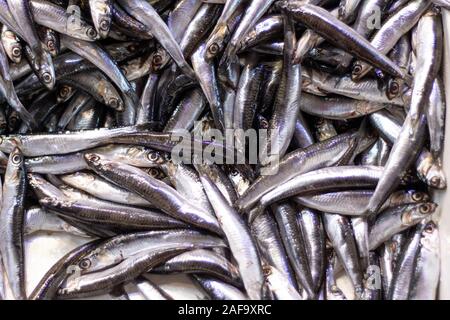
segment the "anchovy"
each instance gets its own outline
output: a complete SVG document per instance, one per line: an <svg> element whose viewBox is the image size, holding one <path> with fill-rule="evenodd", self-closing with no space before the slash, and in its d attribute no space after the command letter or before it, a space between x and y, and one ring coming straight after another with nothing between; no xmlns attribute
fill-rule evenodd
<svg viewBox="0 0 450 320"><path fill-rule="evenodd" d="M184 73L192 78L195 78L195 74L191 67L187 63L184 58L181 50L174 37L168 27L150 4L144 1L136 0L120 0L119 3L129 14L142 22L156 38L157 37L163 47L164 47Z"/></svg>
<svg viewBox="0 0 450 320"><path fill-rule="evenodd" d="M174 189L160 181L151 177L141 170L137 168L124 164L107 160L96 154L87 153L85 158L90 168L94 170L99 175L126 189L139 195L154 205L158 205L161 210L167 214L175 218L216 233L221 234L222 232L215 218L210 216L204 209L198 207L194 204L189 204L188 200Z"/></svg>
<svg viewBox="0 0 450 320"><path fill-rule="evenodd" d="M388 58L379 52L365 39L352 29L336 18L324 9L310 4L306 4L299 6L298 3L289 3L282 1L277 3L279 7L293 15L293 17L299 20L306 25L311 28L323 37L338 47L344 49L379 68L395 76L403 78L405 73Z"/></svg>
<svg viewBox="0 0 450 320"><path fill-rule="evenodd" d="M282 80L276 96L273 108L273 115L269 122L269 127L267 141L263 146L260 152L260 161L263 166L269 165L273 162L284 156L294 133L296 121L300 108L302 73L300 64L291 63L294 50L295 36L295 30L291 18L287 15L284 22L285 44Z"/></svg>
<svg viewBox="0 0 450 320"><path fill-rule="evenodd" d="M1 42L7 55L10 60L17 64L21 62L22 56L22 51L23 49L19 39L16 34L5 25L3 25L1 33Z"/></svg>
<svg viewBox="0 0 450 320"><path fill-rule="evenodd" d="M294 195L309 192L316 192L339 188L360 187L374 187L378 182L383 172L383 168L374 166L343 166L341 167L336 167L320 169L299 175L261 197L259 207L264 207L270 204L287 198Z"/></svg>
<svg viewBox="0 0 450 320"><path fill-rule="evenodd" d="M242 287L238 268L234 265L223 256L212 251L201 249L197 250L189 251L181 254L167 261L162 265L153 269L152 272L160 273L190 273L207 275L215 277L237 287Z"/></svg>
<svg viewBox="0 0 450 320"><path fill-rule="evenodd" d="M422 203L424 204L411 205L392 208L380 213L371 228L370 232L369 245L371 250L375 249L394 235L401 232L428 217L435 212L437 205L433 203Z"/></svg>
<svg viewBox="0 0 450 320"><path fill-rule="evenodd" d="M324 227L339 260L343 266L346 273L350 278L352 283L355 295L357 299L363 294L363 275L359 261L359 257L350 220L346 217L334 214L323 213L322 217L324 222Z"/></svg>
<svg viewBox="0 0 450 320"><path fill-rule="evenodd" d="M417 265L411 290L410 294L408 298L412 300L435 300L440 273L440 266L439 229L433 222L429 222L422 233L421 246L417 262Z"/></svg>
<svg viewBox="0 0 450 320"><path fill-rule="evenodd" d="M75 297L90 296L107 291L117 284L127 280L131 280L146 270L151 269L159 264L164 262L177 254L189 248L202 247L220 246L220 241L214 241L214 238L209 239L208 236L199 236L196 243L185 242L176 234L164 247L149 247L145 249L139 254L123 257L119 263L114 265L108 265L106 269L81 275L71 280L67 280L58 291L59 297ZM92 266L92 262L87 258L83 258L78 264L81 269L87 269ZM112 245L105 253L113 252L117 249L117 245ZM129 243L130 250L136 246L135 240ZM140 241L145 241L145 234L138 236L144 238ZM163 238L158 240L163 241Z"/></svg>
<svg viewBox="0 0 450 320"><path fill-rule="evenodd" d="M344 215L355 216L363 214L366 207L373 194L373 190L351 190L347 191L340 191L307 195L309 194L295 197L295 201L303 206L322 211ZM430 197L425 193L414 190L410 190L404 191L403 190L392 193L382 207L382 210L393 207L402 205L426 202L430 200Z"/></svg>
<svg viewBox="0 0 450 320"><path fill-rule="evenodd" d="M302 226L297 223L297 212L294 205L293 206L288 203L280 203L271 207L279 227L281 236L293 269L298 279L300 284L305 290L309 298L313 299L316 294L317 278L313 280L312 272L311 268L315 261L312 260L313 257L308 255L306 247L307 239L305 238L306 234L302 232L301 228Z"/></svg>
<svg viewBox="0 0 450 320"><path fill-rule="evenodd" d="M394 46L398 42L400 38L414 27L430 4L428 1L416 0L411 1L394 15L390 17L376 33L370 43L382 54L387 54ZM356 62L352 72L352 78L358 80L368 73L371 69L370 65L359 62Z"/></svg>
<svg viewBox="0 0 450 320"><path fill-rule="evenodd" d="M305 241L305 245L311 272L315 292L318 292L322 284L325 267L325 234L320 213L310 210L305 208L297 214L297 221L299 225Z"/></svg>
<svg viewBox="0 0 450 320"><path fill-rule="evenodd" d="M422 234L427 228L428 223L424 222L418 224L409 237L406 243L398 262L395 267L394 274L387 298L394 300L404 300L408 299L412 286L414 275L416 269L419 252L420 250Z"/></svg>
<svg viewBox="0 0 450 320"><path fill-rule="evenodd" d="M357 135L348 133L320 143L314 144L304 149L299 149L288 154L272 169L274 174L270 174L271 171L267 170L267 175L259 177L239 199L236 206L241 210L247 210L257 202L264 194L288 181L297 175L323 167L332 166L340 162L351 154L356 145Z"/></svg>
<svg viewBox="0 0 450 320"><path fill-rule="evenodd" d="M424 147L419 154L415 164L419 178L429 185L435 188L441 189L446 187L446 179L440 164L439 161L435 161L431 153ZM388 112L383 110L384 111L379 111L373 114L369 117L371 123L389 143L393 144L396 141L401 130L401 125L395 117Z"/></svg>
<svg viewBox="0 0 450 320"><path fill-rule="evenodd" d="M1 238L0 239L0 253L2 257L8 284L11 289L14 299L26 299L25 285L24 264L23 233L22 231L24 218L24 205L27 182L23 156L19 149L15 148L10 154L7 167L5 173L2 195L2 203L0 217Z"/></svg>
<svg viewBox="0 0 450 320"><path fill-rule="evenodd" d="M230 245L230 249L237 262L237 266L247 293L250 299L261 299L262 289L264 282L262 270L259 257L254 240L251 236L248 228L237 212L229 205L224 197L218 189L207 176L201 175L200 177L206 193L216 214L221 228Z"/></svg>
<svg viewBox="0 0 450 320"><path fill-rule="evenodd" d="M19 0L8 0L8 5L12 16L16 22L20 21L19 31L21 31L21 35L29 46L29 57L32 59L31 64L33 69L48 89L53 89L55 82L54 68L50 54L44 50L41 43L34 23L32 10L31 9L31 2Z"/></svg>

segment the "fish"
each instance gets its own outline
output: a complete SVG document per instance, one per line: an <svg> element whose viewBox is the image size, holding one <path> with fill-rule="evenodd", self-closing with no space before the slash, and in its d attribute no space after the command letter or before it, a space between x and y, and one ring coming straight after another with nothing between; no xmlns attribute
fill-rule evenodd
<svg viewBox="0 0 450 320"><path fill-rule="evenodd" d="M230 206L218 188L213 184L211 179L205 175L201 175L200 177L206 193L213 207L220 225L230 245L230 249L237 262L237 267L241 276L243 284L250 299L255 300L261 300L264 282L263 271L261 265L259 255L254 241L250 234L250 231L238 213L234 208Z"/></svg>
<svg viewBox="0 0 450 320"><path fill-rule="evenodd" d="M371 43L381 54L387 54L394 46L398 42L400 38L414 27L430 4L428 1L422 1L418 0L409 2L406 6L403 7L386 21L381 28L376 32L371 41ZM352 72L352 78L358 80L369 72L371 68L366 64L357 61L354 66Z"/></svg>
<svg viewBox="0 0 450 320"><path fill-rule="evenodd" d="M8 56L8 58L12 61L17 64L21 62L22 56L22 51L23 49L19 39L17 35L5 25L3 25L1 33L1 42L5 51Z"/></svg>
<svg viewBox="0 0 450 320"><path fill-rule="evenodd" d="M202 249L198 249L183 253L167 261L162 265L153 269L152 272L161 273L166 273L173 274L171 273L202 274L211 276L226 282L237 287L242 287L238 268L223 256L213 251Z"/></svg>
<svg viewBox="0 0 450 320"><path fill-rule="evenodd" d="M278 7L289 12L295 18L305 24L326 39L330 41L335 45L342 48L387 72L395 76L403 78L405 73L399 69L391 60L379 52L365 39L352 29L336 18L323 8L309 4L302 4L299 6L297 2L290 3L285 1L278 2Z"/></svg>
<svg viewBox="0 0 450 320"><path fill-rule="evenodd" d="M324 222L324 227L339 260L350 279L352 284L354 293L357 299L360 298L363 293L363 275L359 259L359 257L353 233L351 222L348 218L340 215L326 213L322 213L322 217Z"/></svg>
<svg viewBox="0 0 450 320"><path fill-rule="evenodd" d="M302 225L297 224L297 214L296 207L286 202L271 206L271 208L279 227L281 236L293 269L301 286L306 292L308 297L311 299L315 298L317 288L315 287L317 283L317 278L314 283L311 267L315 267L313 257L308 255L306 244L308 239L306 239L306 232L302 232Z"/></svg>
<svg viewBox="0 0 450 320"><path fill-rule="evenodd" d="M215 233L221 234L222 232L218 224L217 220L195 204L189 204L188 200L174 189L160 181L148 175L143 171L137 168L121 163L108 160L103 158L97 154L87 153L84 157L91 169L101 176L114 183L123 187L128 190L136 193L154 205L158 204L162 211L175 218L211 231Z"/></svg>
<svg viewBox="0 0 450 320"><path fill-rule="evenodd" d="M436 209L437 205L433 203L423 203L421 204L395 207L379 214L379 215L371 227L369 238L369 246L371 250L373 250L393 236L414 225L433 214Z"/></svg>
<svg viewBox="0 0 450 320"><path fill-rule="evenodd" d="M173 233L167 233L163 231L154 233L134 233L124 237L120 235L116 238L112 238L103 243L101 243L88 252L79 260L78 265L80 269L80 274L76 277L72 279L66 279L65 284L58 290L58 294L62 297L69 297L92 295L99 291L107 290L116 284L121 283L120 279L115 271L119 269L132 280L134 278L133 273L138 275L164 262L170 258L179 254L189 248L198 248L219 247L225 245L220 239L213 237L200 234L196 232L185 232L181 231ZM113 274L117 275L110 281L104 279L103 274ZM161 242L166 244L161 248ZM122 243L123 248L119 249ZM99 248L105 248L100 251Z"/></svg>
<svg viewBox="0 0 450 320"><path fill-rule="evenodd" d="M304 1L270 0L80 0L0 0L0 239L0 299L37 300L93 299L142 300L205 299L216 300L437 300L442 273L445 231L439 212L447 184L445 155L446 95L445 87L444 42L448 36L444 26L448 0L308 0Z"/></svg>
<svg viewBox="0 0 450 320"><path fill-rule="evenodd" d="M117 2L132 16L136 19L141 21L149 30L154 36L158 37L161 44L164 47L184 73L194 79L195 79L195 73L185 60L181 50L176 40L170 31L168 27L150 4L144 1L136 0L121 0Z"/></svg>
<svg viewBox="0 0 450 320"><path fill-rule="evenodd" d="M429 222L422 233L421 246L418 258L417 265L411 290L408 298L412 300L434 300L436 297L437 288L440 272L440 266L439 262L440 258L439 237L440 235L438 226L432 222Z"/></svg>
<svg viewBox="0 0 450 320"><path fill-rule="evenodd" d="M23 235L22 231L24 220L24 204L27 184L23 153L16 147L10 154L4 178L2 194L2 204L0 214L1 227L0 250L8 284L11 289L14 299L21 300L26 299L24 267L24 252Z"/></svg>
<svg viewBox="0 0 450 320"><path fill-rule="evenodd" d="M33 20L33 14L31 10L31 5L30 1L12 0L7 1L10 12L17 24L20 20L20 27L21 35L29 46L29 57L32 61L31 66L46 87L51 90L55 84L55 78L54 69L51 56L48 52L44 50L39 38L36 27Z"/></svg>

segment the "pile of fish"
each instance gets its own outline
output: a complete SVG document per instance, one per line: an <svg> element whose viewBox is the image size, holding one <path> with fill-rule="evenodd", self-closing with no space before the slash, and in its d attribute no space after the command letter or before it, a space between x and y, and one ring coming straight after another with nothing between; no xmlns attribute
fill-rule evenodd
<svg viewBox="0 0 450 320"><path fill-rule="evenodd" d="M439 231L433 215L439 209L431 196L433 190L447 188L441 160L444 139L445 97L443 86L443 37L442 12L450 8L450 1L399 0L0 0L0 167L1 175L0 252L0 299L71 299L106 295L114 299L173 299L171 294L151 279L155 273L168 278L181 273L210 299L323 299L435 299L440 273ZM30 293L25 288L27 276L25 245L30 238L40 233L64 234L83 239L82 244L60 258ZM249 155L257 144L256 160ZM214 162L200 157L208 152Z"/></svg>

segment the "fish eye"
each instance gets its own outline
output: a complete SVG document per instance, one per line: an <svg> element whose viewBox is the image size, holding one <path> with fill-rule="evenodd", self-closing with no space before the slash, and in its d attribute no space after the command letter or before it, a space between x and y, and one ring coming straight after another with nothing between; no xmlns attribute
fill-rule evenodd
<svg viewBox="0 0 450 320"><path fill-rule="evenodd" d="M413 192L412 197L412 198L415 202L419 202L423 200L423 194L419 192Z"/></svg>
<svg viewBox="0 0 450 320"><path fill-rule="evenodd" d="M229 173L233 176L237 176L239 174L238 170L234 169Z"/></svg>
<svg viewBox="0 0 450 320"><path fill-rule="evenodd" d="M100 157L98 155L92 154L88 156L88 160L91 162L95 162L94 163L99 161L100 159Z"/></svg>
<svg viewBox="0 0 450 320"><path fill-rule="evenodd" d="M42 78L44 82L48 83L52 81L52 77L50 73L49 72L45 72L44 74L43 72Z"/></svg>
<svg viewBox="0 0 450 320"><path fill-rule="evenodd" d="M110 25L110 23L106 20L102 20L100 23L99 27L101 27L99 28L105 31L109 29Z"/></svg>
<svg viewBox="0 0 450 320"><path fill-rule="evenodd" d="M428 224L425 228L424 230L426 231L424 232L431 233L433 232L435 228L434 228L433 224Z"/></svg>
<svg viewBox="0 0 450 320"><path fill-rule="evenodd" d="M148 155L148 159L153 162L156 162L160 157L158 153L156 152L149 152Z"/></svg>
<svg viewBox="0 0 450 320"><path fill-rule="evenodd" d="M14 47L12 50L12 54L14 57L18 57L21 56L21 49L17 47Z"/></svg>
<svg viewBox="0 0 450 320"><path fill-rule="evenodd" d="M433 176L430 181L431 185L434 186L439 186L440 182L441 182L439 177L435 176Z"/></svg>
<svg viewBox="0 0 450 320"><path fill-rule="evenodd" d="M79 263L79 267L84 270L88 269L91 265L91 261L90 260L86 258L86 259L81 260Z"/></svg>
<svg viewBox="0 0 450 320"><path fill-rule="evenodd" d="M159 54L155 54L153 58L153 64L157 66L160 66L162 63L163 59L161 55Z"/></svg>
<svg viewBox="0 0 450 320"><path fill-rule="evenodd" d="M48 42L47 40L47 46L50 50L54 50L55 48L55 44L53 40L49 40Z"/></svg>
<svg viewBox="0 0 450 320"><path fill-rule="evenodd" d="M118 102L116 98L111 98L108 103L112 108L117 108L118 106Z"/></svg>
<svg viewBox="0 0 450 320"><path fill-rule="evenodd" d="M69 87L65 86L63 86L60 91L59 93L60 97L66 97L71 91L71 89Z"/></svg>
<svg viewBox="0 0 450 320"><path fill-rule="evenodd" d="M362 66L358 64L356 64L353 69L352 72L355 75L357 75L361 73L362 71Z"/></svg>
<svg viewBox="0 0 450 320"><path fill-rule="evenodd" d="M158 170L154 168L150 168L149 173L149 175L155 178L159 176L159 172Z"/></svg>
<svg viewBox="0 0 450 320"><path fill-rule="evenodd" d="M419 209L422 214L427 214L431 212L431 208L428 204L424 204L420 206Z"/></svg>
<svg viewBox="0 0 450 320"><path fill-rule="evenodd" d="M389 92L395 95L399 93L400 88L399 84L395 81L391 82L391 83L389 87Z"/></svg>
<svg viewBox="0 0 450 320"><path fill-rule="evenodd" d="M20 164L22 159L22 157L18 154L14 154L16 155L13 155L12 159L12 163L15 164Z"/></svg>
<svg viewBox="0 0 450 320"><path fill-rule="evenodd" d="M92 28L88 28L86 32L87 36L91 38L96 38L97 36L97 32Z"/></svg>
<svg viewBox="0 0 450 320"><path fill-rule="evenodd" d="M208 51L212 54L217 54L219 50L219 45L216 43L214 43L210 45L208 49Z"/></svg>

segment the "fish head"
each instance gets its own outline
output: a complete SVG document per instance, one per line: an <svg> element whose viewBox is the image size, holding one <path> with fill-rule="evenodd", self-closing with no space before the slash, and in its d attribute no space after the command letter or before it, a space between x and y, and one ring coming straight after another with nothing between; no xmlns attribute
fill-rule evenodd
<svg viewBox="0 0 450 320"><path fill-rule="evenodd" d="M418 223L424 219L429 217L435 212L437 208L437 204L432 202L423 203L414 205L407 206L404 211L401 218L404 225L410 226L414 225Z"/></svg>
<svg viewBox="0 0 450 320"><path fill-rule="evenodd" d="M402 190L395 192L391 195L391 203L398 204L417 204L421 203L428 202L432 199L430 197L427 193L413 189L408 189L410 190Z"/></svg>
<svg viewBox="0 0 450 320"><path fill-rule="evenodd" d="M99 34L100 38L107 38L108 34L111 27L111 18L112 14L111 5L109 1L103 0L95 0L91 2L91 14L95 27Z"/></svg>
<svg viewBox="0 0 450 320"><path fill-rule="evenodd" d="M215 33L212 33L208 40L204 49L204 57L209 61L210 61L219 55L223 50L225 46L225 39L229 33L230 32L227 25L223 25L218 28Z"/></svg>
<svg viewBox="0 0 450 320"><path fill-rule="evenodd" d="M55 72L51 56L46 50L42 50L42 54L36 56L35 60L36 60L34 64L38 71L38 76L42 83L50 90L54 88L56 80Z"/></svg>
<svg viewBox="0 0 450 320"><path fill-rule="evenodd" d="M57 57L60 52L60 42L59 37L55 34L52 33L48 33L46 34L47 38L45 44L46 49L50 54L53 57Z"/></svg>
<svg viewBox="0 0 450 320"><path fill-rule="evenodd" d="M422 234L421 240L421 245L427 249L436 252L440 251L439 250L439 231L437 226L433 221L429 221L424 228Z"/></svg>
<svg viewBox="0 0 450 320"><path fill-rule="evenodd" d="M11 182L18 182L21 176L20 170L24 170L24 158L22 153L18 147L15 147L9 155L5 176L5 181L6 183L9 179Z"/></svg>
<svg viewBox="0 0 450 320"><path fill-rule="evenodd" d="M151 56L151 69L154 73L155 72L162 70L167 64L170 60L170 56L166 50L162 47L159 47Z"/></svg>
<svg viewBox="0 0 450 320"><path fill-rule="evenodd" d="M363 64L360 60L356 61L352 69L351 78L353 81L357 81L361 80L365 73L367 68L365 68L364 63Z"/></svg>
<svg viewBox="0 0 450 320"><path fill-rule="evenodd" d="M84 156L84 158L89 167L90 167L96 171L99 172L103 171L103 169L106 163L104 162L106 162L102 157L102 156L96 153L85 153Z"/></svg>
<svg viewBox="0 0 450 320"><path fill-rule="evenodd" d="M389 80L387 85L386 88L386 95L390 101L391 100L392 100L399 96L400 94L403 90L404 81L403 80L398 78L394 78Z"/></svg>
<svg viewBox="0 0 450 320"><path fill-rule="evenodd" d="M22 47L19 42L19 40L15 34L12 31L8 30L4 32L2 32L2 41L4 44L6 52L9 58L15 63L20 63L22 56Z"/></svg>
<svg viewBox="0 0 450 320"><path fill-rule="evenodd" d="M75 92L75 91L72 86L63 85L58 89L57 98L57 102L60 103L66 102L68 99L72 97Z"/></svg>
<svg viewBox="0 0 450 320"><path fill-rule="evenodd" d="M126 150L123 156L124 157L124 161L138 167L152 168L153 167L159 167L167 163L168 161L167 155L163 152L162 152L145 147L141 146L131 146L126 148Z"/></svg>
<svg viewBox="0 0 450 320"><path fill-rule="evenodd" d="M115 110L119 112L125 111L124 110L124 102L117 91L116 91L114 87L104 86L105 94L105 104Z"/></svg>
<svg viewBox="0 0 450 320"><path fill-rule="evenodd" d="M428 185L429 185L434 188L439 189L445 189L446 187L446 178L442 168L439 163L433 163L427 173L425 179Z"/></svg>
<svg viewBox="0 0 450 320"><path fill-rule="evenodd" d="M86 274L102 270L115 265L123 260L122 255L115 255L109 250L104 246L100 246L89 253L85 256L78 262L78 266L81 274Z"/></svg>

